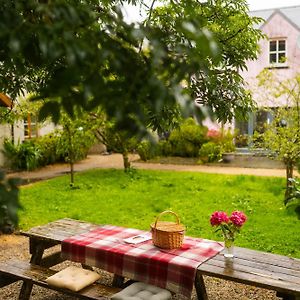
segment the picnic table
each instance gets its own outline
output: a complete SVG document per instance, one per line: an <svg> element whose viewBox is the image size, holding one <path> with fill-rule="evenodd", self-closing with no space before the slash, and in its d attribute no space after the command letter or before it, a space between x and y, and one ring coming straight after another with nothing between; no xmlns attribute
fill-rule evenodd
<svg viewBox="0 0 300 300"><path fill-rule="evenodd" d="M235 255L234 259L225 259L222 252L200 264L197 268L194 282L197 294L198 300L206 300L208 299L203 279L203 275L215 277L268 289L275 290L282 299L287 300L293 300L300 299L300 260L279 255L237 247L235 247ZM43 254L45 250L61 243L69 238L98 229L99 225L71 219L61 219L42 226L38 226L21 233L29 238L29 249L31 256L30 264L44 268L48 268L57 264L63 260L60 249L47 256ZM35 285L37 281L24 281L20 295L20 299L29 299L33 282ZM114 275L113 286L120 286L123 282L123 276ZM0 274L4 272L8 276L9 272L5 268L0 266ZM13 278L22 279L20 273ZM87 298L86 299L108 299L106 298Z"/></svg>

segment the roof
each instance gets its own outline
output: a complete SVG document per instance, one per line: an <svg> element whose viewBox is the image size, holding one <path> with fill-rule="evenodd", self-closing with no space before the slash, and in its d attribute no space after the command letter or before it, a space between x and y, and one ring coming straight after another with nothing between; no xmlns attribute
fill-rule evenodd
<svg viewBox="0 0 300 300"><path fill-rule="evenodd" d="M12 107L12 100L6 95L4 93L0 93L0 106L8 107Z"/></svg>
<svg viewBox="0 0 300 300"><path fill-rule="evenodd" d="M254 11L250 11L249 14L250 16L254 16L263 18L264 20L268 20L274 13L278 12L280 13L288 19L296 28L300 30L300 5L298 6L294 6L278 8L260 10ZM260 25L257 26L260 27Z"/></svg>

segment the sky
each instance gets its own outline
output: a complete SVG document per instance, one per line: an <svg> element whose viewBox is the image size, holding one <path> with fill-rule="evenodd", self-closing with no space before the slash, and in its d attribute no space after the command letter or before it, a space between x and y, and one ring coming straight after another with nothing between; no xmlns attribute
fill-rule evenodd
<svg viewBox="0 0 300 300"><path fill-rule="evenodd" d="M249 8L251 10L258 10L271 8L286 7L291 6L300 5L300 0L248 0ZM127 7L125 14L125 19L132 21L136 21L141 20L139 9L135 7Z"/></svg>
<svg viewBox="0 0 300 300"><path fill-rule="evenodd" d="M257 10L270 8L274 8L291 6L300 5L300 0L248 0L248 2L250 10Z"/></svg>

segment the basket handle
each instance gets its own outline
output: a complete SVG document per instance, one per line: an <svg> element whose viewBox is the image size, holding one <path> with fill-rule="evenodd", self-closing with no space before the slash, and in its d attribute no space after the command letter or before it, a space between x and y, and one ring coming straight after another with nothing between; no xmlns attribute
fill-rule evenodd
<svg viewBox="0 0 300 300"><path fill-rule="evenodd" d="M160 213L157 217L155 222L154 227L155 229L157 226L157 224L162 215L167 214L172 214L176 217L177 223L178 224L180 224L180 220L178 216L175 212L168 210L166 211L164 211Z"/></svg>

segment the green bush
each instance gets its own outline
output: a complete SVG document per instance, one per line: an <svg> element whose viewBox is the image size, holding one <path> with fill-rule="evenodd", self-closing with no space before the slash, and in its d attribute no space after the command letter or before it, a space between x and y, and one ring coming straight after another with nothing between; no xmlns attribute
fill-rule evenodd
<svg viewBox="0 0 300 300"><path fill-rule="evenodd" d="M64 161L66 154L58 150L60 146L60 136L56 133L51 133L34 139L26 140L22 143L15 144L8 139L4 141L4 147L3 152L9 162L9 167L15 170L32 170L37 168L43 166L57 162Z"/></svg>
<svg viewBox="0 0 300 300"><path fill-rule="evenodd" d="M214 162L219 160L222 156L221 150L221 146L218 144L213 142L210 142L203 144L199 152L199 157L201 161L205 163L210 162Z"/></svg>
<svg viewBox="0 0 300 300"><path fill-rule="evenodd" d="M221 148L221 152L223 153L234 152L236 148L235 149L234 140L234 136L229 130L227 131L223 131L222 138L220 141Z"/></svg>
<svg viewBox="0 0 300 300"><path fill-rule="evenodd" d="M193 119L189 118L184 121L179 128L174 130L170 135L169 139L172 149L172 156L193 157L197 157L200 148L207 140L206 133L207 135L207 128L202 126L197 125Z"/></svg>
<svg viewBox="0 0 300 300"><path fill-rule="evenodd" d="M140 157L143 161L146 161L156 156L157 154L157 145L154 144L149 141L145 141L147 140L140 142L137 147L137 151Z"/></svg>
<svg viewBox="0 0 300 300"><path fill-rule="evenodd" d="M9 159L10 165L11 168L17 170L33 170L39 166L39 160L41 155L39 149L35 145L33 141L25 141L16 145L10 140L6 139L4 142L4 147L3 152L5 156Z"/></svg>
<svg viewBox="0 0 300 300"><path fill-rule="evenodd" d="M39 166L43 166L47 165L52 164L59 161L63 161L63 156L58 154L57 148L58 146L59 140L58 136L54 133L50 133L50 134L45 135L35 139L34 142L35 146L36 146L40 153L39 164Z"/></svg>
<svg viewBox="0 0 300 300"><path fill-rule="evenodd" d="M249 143L249 136L246 134L242 135L237 135L235 138L235 146L238 147L247 147Z"/></svg>
<svg viewBox="0 0 300 300"><path fill-rule="evenodd" d="M167 140L161 140L160 142L159 140L158 147L158 152L163 156L172 156L172 147L171 143Z"/></svg>
<svg viewBox="0 0 300 300"><path fill-rule="evenodd" d="M68 162L72 161L73 163L80 160L86 158L88 151L94 143L95 141L94 135L91 132L83 130L79 130L72 128L69 133L65 130L61 131L57 134L57 151L56 151L58 159Z"/></svg>
<svg viewBox="0 0 300 300"><path fill-rule="evenodd" d="M299 220L300 220L300 181L297 181L299 180L293 178L289 178L289 182L290 184L288 192L288 195L284 201L284 203L288 209L291 209L295 211L297 215Z"/></svg>

